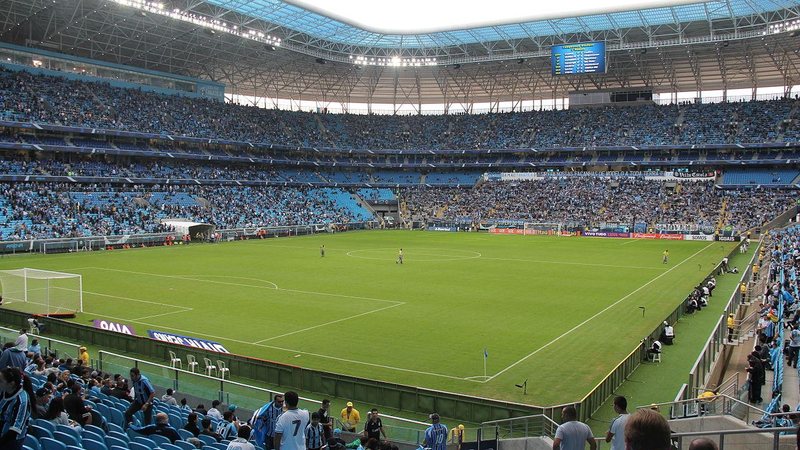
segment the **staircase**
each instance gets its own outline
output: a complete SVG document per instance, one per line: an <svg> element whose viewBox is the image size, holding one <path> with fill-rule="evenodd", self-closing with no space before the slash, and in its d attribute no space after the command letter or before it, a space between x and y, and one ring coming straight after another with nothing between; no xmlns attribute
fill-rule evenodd
<svg viewBox="0 0 800 450"><path fill-rule="evenodd" d="M727 199L724 198L721 205L718 219L716 227L717 232L721 231L724 226L727 219Z"/></svg>

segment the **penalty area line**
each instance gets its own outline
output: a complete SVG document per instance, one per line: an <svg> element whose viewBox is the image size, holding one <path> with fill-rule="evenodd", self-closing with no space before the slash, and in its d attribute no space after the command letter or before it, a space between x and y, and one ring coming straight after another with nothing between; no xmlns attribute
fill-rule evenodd
<svg viewBox="0 0 800 450"><path fill-rule="evenodd" d="M514 367L565 337L600 315L622 302L651 284L679 267L683 264L699 254L703 252L714 244L711 243L674 266L660 274L646 283L590 317L554 339L548 342L532 352L486 379L484 383L490 381Z"/></svg>

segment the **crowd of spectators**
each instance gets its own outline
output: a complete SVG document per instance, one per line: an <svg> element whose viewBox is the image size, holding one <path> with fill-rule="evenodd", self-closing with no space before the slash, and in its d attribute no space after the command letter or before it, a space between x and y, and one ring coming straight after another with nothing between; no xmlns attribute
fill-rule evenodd
<svg viewBox="0 0 800 450"><path fill-rule="evenodd" d="M106 184L81 185L66 183L0 183L0 240L13 240L112 235L166 231L160 219L177 218L212 224L219 228L232 228L351 222L354 213L330 198L316 193L314 189L262 186L199 185L154 185L150 186L138 185L121 186Z"/></svg>
<svg viewBox="0 0 800 450"><path fill-rule="evenodd" d="M96 128L102 128L296 146L381 149L504 148L521 148L551 146L740 143L799 140L800 135L799 119L793 116L794 99L711 104L650 105L475 115L390 116L378 115L324 114L275 110L117 88L104 83L87 82L21 72L0 71L0 114L16 120Z"/></svg>
<svg viewBox="0 0 800 450"><path fill-rule="evenodd" d="M487 182L472 190L452 188L407 188L401 191L401 197L413 219L426 221L436 219L474 223L496 220L593 225L605 223L635 224L642 223L648 226L684 224L702 228L730 225L739 231L763 224L794 204L794 196L790 191L770 190L748 190L744 191L716 189L713 181L675 183L637 179L607 179L599 177L580 177L576 178L548 178L536 181L516 182Z"/></svg>

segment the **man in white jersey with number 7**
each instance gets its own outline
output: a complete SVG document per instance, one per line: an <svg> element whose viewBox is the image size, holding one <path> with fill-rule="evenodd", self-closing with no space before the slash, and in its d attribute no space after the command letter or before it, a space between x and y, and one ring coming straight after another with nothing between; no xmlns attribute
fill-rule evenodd
<svg viewBox="0 0 800 450"><path fill-rule="evenodd" d="M291 391L285 393L284 398L285 403L288 409L278 418L275 428L274 445L274 450L306 450L305 430L310 421L308 410L301 410L297 408L299 400L298 393Z"/></svg>

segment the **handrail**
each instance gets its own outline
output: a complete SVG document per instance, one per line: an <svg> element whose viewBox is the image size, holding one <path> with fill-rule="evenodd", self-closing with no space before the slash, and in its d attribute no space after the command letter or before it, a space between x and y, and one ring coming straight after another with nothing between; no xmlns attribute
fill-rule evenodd
<svg viewBox="0 0 800 450"><path fill-rule="evenodd" d="M100 369L102 370L102 355L108 355L133 361L136 368L140 362L147 365L157 367L163 370L171 371L201 378L216 382L226 383L232 385L260 391L270 395L284 392L265 388L259 387L226 379L222 379L208 375L179 368L169 366L107 351L101 350L98 353L98 360L101 365ZM429 426L430 424L423 422L390 415L381 413L382 417L396 420L416 425ZM299 399L304 401L316 403L321 403L321 400L304 397L300 396Z"/></svg>
<svg viewBox="0 0 800 450"><path fill-rule="evenodd" d="M33 339L45 340L51 342L60 344L64 346L73 347L79 350L80 346L79 344L63 341L56 339L47 337L43 335L33 334L29 334ZM14 329L0 326L0 331L4 331L12 333L19 333L19 329ZM67 355L77 357L79 352L74 355ZM51 347L51 345L48 345L47 348Z"/></svg>

